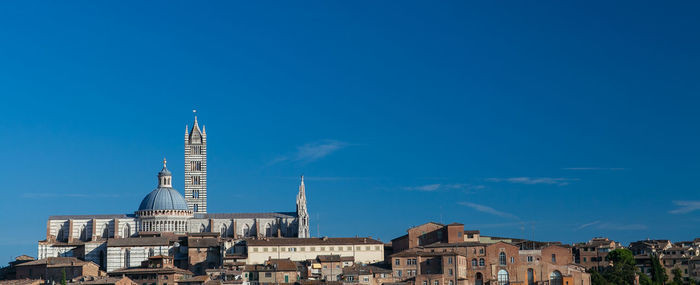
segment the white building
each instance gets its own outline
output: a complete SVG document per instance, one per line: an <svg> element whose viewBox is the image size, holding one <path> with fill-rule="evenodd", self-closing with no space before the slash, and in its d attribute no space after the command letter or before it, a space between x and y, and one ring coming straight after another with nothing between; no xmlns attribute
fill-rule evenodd
<svg viewBox="0 0 700 285"><path fill-rule="evenodd" d="M162 170L158 173L158 187L144 197L134 214L50 216L47 223L46 239L38 243L38 258L64 256L76 256L94 262L109 271L126 266L135 266L148 257L147 253L155 251L156 256L166 250L172 251L174 241L159 241L154 245L140 237L136 243L114 240L144 236L156 236L161 233L181 234L203 232L217 232L225 239L237 239L249 237L309 237L309 225L304 182L302 177L297 196L295 212L251 213L207 213L206 160L206 132L204 128L200 129L195 116L195 122L191 130L186 129L185 140L185 196L172 187L172 173L167 169L165 159Z"/></svg>

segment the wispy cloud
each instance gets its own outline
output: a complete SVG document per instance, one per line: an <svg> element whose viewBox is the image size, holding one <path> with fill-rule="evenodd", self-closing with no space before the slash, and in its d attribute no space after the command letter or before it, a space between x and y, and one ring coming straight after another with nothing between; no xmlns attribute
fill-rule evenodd
<svg viewBox="0 0 700 285"><path fill-rule="evenodd" d="M445 190L452 190L473 191L483 189L486 187L483 185L477 185L457 183L453 184L447 184L435 183L437 184L418 185L420 186L403 187L404 190L413 191L431 192Z"/></svg>
<svg viewBox="0 0 700 285"><path fill-rule="evenodd" d="M20 196L23 198L33 199L56 198L116 198L121 196L117 194L94 194L72 193L24 193Z"/></svg>
<svg viewBox="0 0 700 285"><path fill-rule="evenodd" d="M297 148L296 152L281 156L273 160L270 164L274 164L286 161L308 163L313 162L325 157L339 150L348 146L350 144L335 140L324 140L322 141L308 143L298 147Z"/></svg>
<svg viewBox="0 0 700 285"><path fill-rule="evenodd" d="M649 228L645 225L641 224L628 224L608 223L601 223L596 226L597 229L612 230L620 230L624 231L629 230L645 230Z"/></svg>
<svg viewBox="0 0 700 285"><path fill-rule="evenodd" d="M600 223L600 221L594 221L589 223L583 224L574 229L575 230L580 230L588 227L593 226Z"/></svg>
<svg viewBox="0 0 700 285"><path fill-rule="evenodd" d="M464 206L466 206L475 210L481 212L501 217L506 218L520 220L517 216L501 211L495 209L491 207L485 205L477 204L469 202L460 202L457 204Z"/></svg>
<svg viewBox="0 0 700 285"><path fill-rule="evenodd" d="M685 214L700 210L700 201L680 200L682 201L673 201L673 203L679 208L669 211L669 213L674 214Z"/></svg>
<svg viewBox="0 0 700 285"><path fill-rule="evenodd" d="M567 178L537 177L513 177L509 178L487 178L486 181L491 182L507 182L515 184L521 184L534 185L541 184L563 186L567 185L571 182L580 180L577 178Z"/></svg>
<svg viewBox="0 0 700 285"><path fill-rule="evenodd" d="M624 231L641 230L645 230L649 228L646 225L640 224L614 223L615 222L602 222L597 220L592 222L586 223L574 228L574 231L582 230L588 228L602 230L620 230Z"/></svg>
<svg viewBox="0 0 700 285"><path fill-rule="evenodd" d="M568 167L566 168L561 168L564 170L584 170L597 171L595 170L604 171L614 171L625 170L626 168L606 167Z"/></svg>

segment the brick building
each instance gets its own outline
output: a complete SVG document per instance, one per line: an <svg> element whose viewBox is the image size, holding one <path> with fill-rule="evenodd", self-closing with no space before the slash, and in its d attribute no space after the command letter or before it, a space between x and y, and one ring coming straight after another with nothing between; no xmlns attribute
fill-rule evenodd
<svg viewBox="0 0 700 285"><path fill-rule="evenodd" d="M610 251L623 247L619 243L604 237L599 238L594 238L585 243L579 243L574 245L574 250L575 262L587 269L594 269L600 271L611 263L605 259Z"/></svg>
<svg viewBox="0 0 700 285"><path fill-rule="evenodd" d="M26 278L31 279L42 279L48 282L59 282L62 280L64 271L67 280L83 276L99 276L104 274L100 270L98 265L92 262L87 261L83 261L73 257L52 257L23 263L16 265L16 279L22 279Z"/></svg>

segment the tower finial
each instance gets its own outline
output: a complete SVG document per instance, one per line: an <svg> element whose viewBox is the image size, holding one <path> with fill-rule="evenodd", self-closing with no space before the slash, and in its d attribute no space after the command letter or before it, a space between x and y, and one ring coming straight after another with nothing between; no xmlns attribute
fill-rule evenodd
<svg viewBox="0 0 700 285"><path fill-rule="evenodd" d="M167 161L165 157L163 159L163 167L166 168Z"/></svg>

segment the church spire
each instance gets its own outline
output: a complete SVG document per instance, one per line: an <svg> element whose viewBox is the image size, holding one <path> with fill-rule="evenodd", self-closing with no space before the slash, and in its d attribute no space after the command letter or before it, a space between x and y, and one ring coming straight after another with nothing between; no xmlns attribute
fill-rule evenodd
<svg viewBox="0 0 700 285"><path fill-rule="evenodd" d="M304 176L302 175L296 202L297 206L297 213L298 221L297 219L298 227L298 238L306 238L310 237L309 230L309 217L306 202L305 188L304 181Z"/></svg>

